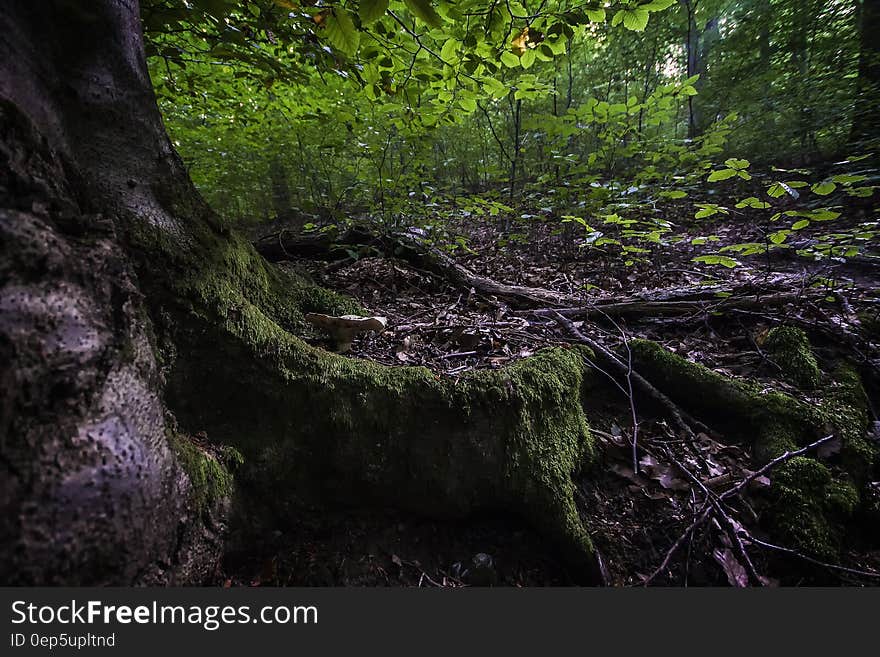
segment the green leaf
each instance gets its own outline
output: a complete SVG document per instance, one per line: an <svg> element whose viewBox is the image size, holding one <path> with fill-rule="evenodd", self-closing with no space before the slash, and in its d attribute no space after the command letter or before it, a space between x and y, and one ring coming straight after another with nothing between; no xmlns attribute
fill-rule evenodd
<svg viewBox="0 0 880 657"><path fill-rule="evenodd" d="M495 78L487 78L483 84L483 91L491 95L493 98L498 99L502 98L508 95L509 89L507 85ZM511 54L511 55L515 60L517 58Z"/></svg>
<svg viewBox="0 0 880 657"><path fill-rule="evenodd" d="M382 17L388 9L389 0L360 0L359 11L359 16L362 24L366 25L375 21Z"/></svg>
<svg viewBox="0 0 880 657"><path fill-rule="evenodd" d="M457 50L458 50L459 42L455 39L447 39L440 52L440 56L446 63L453 64L458 61Z"/></svg>
<svg viewBox="0 0 880 657"><path fill-rule="evenodd" d="M801 195L791 187L793 186L780 181L777 181L770 186L767 191L768 195L775 198L779 197L786 193L787 193L796 199Z"/></svg>
<svg viewBox="0 0 880 657"><path fill-rule="evenodd" d="M474 112L477 108L477 103L475 99L469 98L462 98L459 100L459 104L466 112Z"/></svg>
<svg viewBox="0 0 880 657"><path fill-rule="evenodd" d="M641 5L640 8L650 12L662 11L675 4L676 0L652 0L646 4Z"/></svg>
<svg viewBox="0 0 880 657"><path fill-rule="evenodd" d="M660 192L660 196L666 198L673 199L679 199L684 198L688 195L686 192L679 190L671 190L669 191L664 191Z"/></svg>
<svg viewBox="0 0 880 657"><path fill-rule="evenodd" d="M739 170L748 168L750 166L750 162L744 159L730 158L725 161L725 165L730 168Z"/></svg>
<svg viewBox="0 0 880 657"><path fill-rule="evenodd" d="M822 181L824 182L813 184L811 187L811 191L816 194L824 196L829 194L833 192L836 188L836 184L831 181Z"/></svg>
<svg viewBox="0 0 880 657"><path fill-rule="evenodd" d="M810 225L810 220L804 219L794 223L791 227L791 229L796 231L804 228Z"/></svg>
<svg viewBox="0 0 880 657"><path fill-rule="evenodd" d="M598 9L587 9L586 13L590 21L596 23L604 23L606 19L606 12L604 8Z"/></svg>
<svg viewBox="0 0 880 657"><path fill-rule="evenodd" d="M721 169L712 172L707 179L708 182L713 182L722 181L730 178L736 175L737 171L734 169Z"/></svg>
<svg viewBox="0 0 880 657"><path fill-rule="evenodd" d="M861 182L867 180L867 176L859 175L840 174L833 177L832 180L834 182L845 185L849 185L857 182Z"/></svg>
<svg viewBox="0 0 880 657"><path fill-rule="evenodd" d="M623 9L618 11L614 16L612 20L612 26L617 26L622 22L627 29L635 31L643 31L647 26L649 18L649 12L641 8L634 8L632 9Z"/></svg>
<svg viewBox="0 0 880 657"><path fill-rule="evenodd" d="M519 58L510 51L503 51L500 58L502 63L507 67L510 68L518 67L520 63Z"/></svg>
<svg viewBox="0 0 880 657"><path fill-rule="evenodd" d="M770 204L759 199L755 197L747 197L736 204L735 207L740 209L748 207L758 209L766 209L770 207Z"/></svg>
<svg viewBox="0 0 880 657"><path fill-rule="evenodd" d="M443 21L439 14L438 14L429 0L404 0L407 7L412 14L424 22L433 27L440 27Z"/></svg>
<svg viewBox="0 0 880 657"><path fill-rule="evenodd" d="M785 230L780 230L769 235L770 241L775 244L779 244L784 243L791 231Z"/></svg>
<svg viewBox="0 0 880 657"><path fill-rule="evenodd" d="M701 208L694 216L696 219L707 218L719 213L728 214L728 210L715 204L702 204L698 203L697 207Z"/></svg>
<svg viewBox="0 0 880 657"><path fill-rule="evenodd" d="M524 69L530 68L535 61L536 55L534 50L526 50L520 58L520 63Z"/></svg>
<svg viewBox="0 0 880 657"><path fill-rule="evenodd" d="M355 28L353 20L347 10L337 7L333 11L325 20L325 34L332 45L338 50L348 55L353 55L357 52L359 45L360 35L359 31Z"/></svg>
<svg viewBox="0 0 880 657"><path fill-rule="evenodd" d="M719 255L705 255L703 256L698 256L692 259L695 262L700 262L712 265L721 265L728 268L733 268L739 266L741 263L730 257Z"/></svg>
<svg viewBox="0 0 880 657"><path fill-rule="evenodd" d="M820 208L811 211L808 216L812 221L830 221L838 218L842 213L825 208Z"/></svg>

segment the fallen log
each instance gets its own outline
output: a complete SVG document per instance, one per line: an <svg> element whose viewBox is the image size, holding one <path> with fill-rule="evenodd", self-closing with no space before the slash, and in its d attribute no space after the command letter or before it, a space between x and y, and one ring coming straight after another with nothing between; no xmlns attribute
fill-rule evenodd
<svg viewBox="0 0 880 657"><path fill-rule="evenodd" d="M442 278L452 284L467 289L473 288L477 293L489 298L494 297L516 307L529 308L544 307L574 306L583 303L583 298L543 288L506 284L479 274L459 263L449 255L437 249L415 236L403 233L377 234L355 227L339 235L329 233L297 235L291 232L283 231L262 237L253 244L258 252L269 261L288 260L292 258L314 258L329 255L334 249L357 246L372 247L390 257L401 259L421 270Z"/></svg>
<svg viewBox="0 0 880 657"><path fill-rule="evenodd" d="M734 296L734 289L730 288L722 291L732 296L717 298L717 290L712 292L711 298L707 295L703 298L695 298L683 300L662 300L640 299L598 301L590 304L564 308L541 308L513 312L518 315L529 314L538 316L555 318L557 314L570 319L584 319L601 316L646 315L678 315L699 312L719 312L729 309L744 309L779 305L795 301L804 296L795 292L779 292L762 296L754 293L747 296Z"/></svg>

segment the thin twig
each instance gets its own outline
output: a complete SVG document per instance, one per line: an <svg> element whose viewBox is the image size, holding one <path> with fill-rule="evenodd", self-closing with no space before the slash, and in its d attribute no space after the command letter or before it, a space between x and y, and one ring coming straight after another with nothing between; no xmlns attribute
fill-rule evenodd
<svg viewBox="0 0 880 657"><path fill-rule="evenodd" d="M722 493L719 497L720 500L725 500L740 493L747 485L781 463L803 454L833 439L835 435L831 434L797 450L791 451L787 451L778 457L774 458L758 470L749 475L733 487Z"/></svg>

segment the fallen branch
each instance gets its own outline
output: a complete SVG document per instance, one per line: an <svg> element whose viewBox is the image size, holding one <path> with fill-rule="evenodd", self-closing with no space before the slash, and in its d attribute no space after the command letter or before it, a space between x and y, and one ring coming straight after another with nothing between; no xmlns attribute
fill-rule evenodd
<svg viewBox="0 0 880 657"><path fill-rule="evenodd" d="M269 261L278 261L295 257L312 258L325 256L338 247L370 246L389 257L398 258L421 270L440 277L452 284L467 289L472 288L483 296L496 298L518 307L571 306L582 302L580 297L543 288L506 284L479 274L456 262L454 258L414 236L404 233L376 234L361 228L353 228L336 237L328 233L299 235L283 231L265 236L254 243L255 248Z"/></svg>
<svg viewBox="0 0 880 657"><path fill-rule="evenodd" d="M660 391L640 374L618 358L613 352L584 334L568 319L560 313L556 313L556 320L564 328L578 341L588 346L617 372L620 376L629 378L646 394L665 408L672 418L676 425L690 437L694 436L693 428L708 434L713 433L710 429L677 406L670 398Z"/></svg>
<svg viewBox="0 0 880 657"><path fill-rule="evenodd" d="M543 308L521 311L514 314L529 314L545 317L554 317L557 313L569 319L587 319L601 315L613 316L634 315L677 315L693 313L707 313L720 312L730 309L745 309L780 305L799 300L800 294L782 292L763 296L732 296L721 299L713 298L674 300L656 300L634 299L615 301L603 301L588 305L563 308ZM734 292L722 291L731 294Z"/></svg>

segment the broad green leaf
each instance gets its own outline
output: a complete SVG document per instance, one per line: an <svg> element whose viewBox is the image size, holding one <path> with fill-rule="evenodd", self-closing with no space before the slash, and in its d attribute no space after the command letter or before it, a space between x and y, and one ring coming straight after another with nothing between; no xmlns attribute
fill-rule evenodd
<svg viewBox="0 0 880 657"><path fill-rule="evenodd" d="M770 241L775 244L779 244L784 243L791 231L785 230L780 230L769 235Z"/></svg>
<svg viewBox="0 0 880 657"><path fill-rule="evenodd" d="M791 227L791 229L796 231L804 228L810 225L810 220L804 219L794 223Z"/></svg>
<svg viewBox="0 0 880 657"><path fill-rule="evenodd" d="M604 23L606 19L606 12L604 8L598 9L587 9L586 13L590 21L596 23Z"/></svg>
<svg viewBox="0 0 880 657"><path fill-rule="evenodd" d="M487 78L483 84L483 90L488 93L494 98L499 99L505 97L509 92L508 86L495 78ZM517 58L510 53L512 57Z"/></svg>
<svg viewBox="0 0 880 657"><path fill-rule="evenodd" d="M506 67L511 68L518 67L520 64L519 58L510 51L505 50L500 57L501 61Z"/></svg>
<svg viewBox="0 0 880 657"><path fill-rule="evenodd" d="M790 185L785 183L786 182L777 181L770 186L767 191L768 195L775 198L779 197L786 193L787 193L796 199L801 195Z"/></svg>
<svg viewBox="0 0 880 657"><path fill-rule="evenodd" d="M737 171L734 169L722 169L711 172L707 179L708 182L714 182L726 180L736 175Z"/></svg>
<svg viewBox="0 0 880 657"><path fill-rule="evenodd" d="M824 196L829 194L833 192L836 188L836 184L831 181L822 181L824 182L813 184L811 190L813 193Z"/></svg>
<svg viewBox="0 0 880 657"><path fill-rule="evenodd" d="M845 185L849 185L857 182L861 182L867 180L867 176L861 175L839 174L832 178L833 182Z"/></svg>
<svg viewBox="0 0 880 657"><path fill-rule="evenodd" d="M809 212L808 218L814 221L830 221L838 218L842 213L825 208L821 208Z"/></svg>
<svg viewBox="0 0 880 657"><path fill-rule="evenodd" d="M348 55L354 55L358 50L360 39L360 33L355 27L351 17L347 10L337 6L325 19L325 34L332 45L338 50Z"/></svg>
<svg viewBox="0 0 880 657"><path fill-rule="evenodd" d="M717 264L729 268L733 268L739 266L741 263L733 258L727 256L717 255L706 255L702 256L698 256L692 259L695 262L700 262L711 265Z"/></svg>
<svg viewBox="0 0 880 657"><path fill-rule="evenodd" d="M432 5L430 0L404 0L407 7L413 15L432 27L440 27L443 21Z"/></svg>
<svg viewBox="0 0 880 657"><path fill-rule="evenodd" d="M366 25L375 21L382 17L388 9L389 0L360 0L359 9L359 16L362 24Z"/></svg>
<svg viewBox="0 0 880 657"><path fill-rule="evenodd" d="M447 39L440 52L440 56L446 63L455 64L458 60L457 53L459 42L455 39Z"/></svg>
<svg viewBox="0 0 880 657"><path fill-rule="evenodd" d="M643 31L647 26L649 18L649 12L641 8L634 8L630 9L621 9L615 14L612 20L612 26L617 26L622 22L627 29L635 31Z"/></svg>
<svg viewBox="0 0 880 657"><path fill-rule="evenodd" d="M719 213L728 214L728 210L715 204L702 204L698 203L697 206L701 209L693 216L698 219L710 217Z"/></svg>
<svg viewBox="0 0 880 657"><path fill-rule="evenodd" d="M735 207L740 209L748 207L758 209L766 209L770 207L770 204L759 199L755 197L747 197L736 204Z"/></svg>
<svg viewBox="0 0 880 657"><path fill-rule="evenodd" d="M748 168L750 166L750 162L744 159L730 158L725 161L725 165L730 168L739 170Z"/></svg>
<svg viewBox="0 0 880 657"><path fill-rule="evenodd" d="M650 12L662 11L675 4L676 0L652 0L649 3L640 5L640 8Z"/></svg>

